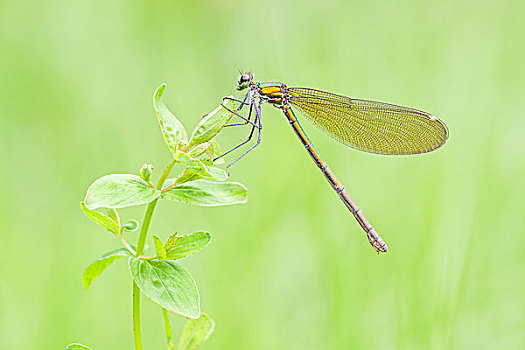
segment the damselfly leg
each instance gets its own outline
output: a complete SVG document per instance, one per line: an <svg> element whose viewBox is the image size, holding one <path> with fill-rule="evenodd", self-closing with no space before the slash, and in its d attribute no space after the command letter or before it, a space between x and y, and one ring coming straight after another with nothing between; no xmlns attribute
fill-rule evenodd
<svg viewBox="0 0 525 350"><path fill-rule="evenodd" d="M231 97L225 97L224 96L223 101L227 100L230 101L238 102L239 104L235 111L227 107L223 104L221 104L223 108L232 113L236 116L244 120L244 122L238 123L227 124L223 127L238 126L242 126L247 124L251 124L252 126L256 126L256 124L252 122L251 121L251 111L250 112L249 110L248 117L243 116L239 113L241 110L245 105L249 105L251 110L252 103L252 97L250 93L251 92L248 92L242 101ZM246 99L248 99L248 102L246 102Z"/></svg>
<svg viewBox="0 0 525 350"><path fill-rule="evenodd" d="M247 140L241 144L235 147L236 148L246 143L252 138L254 130L257 129L258 133L257 139L256 143L247 150L232 162L226 167L227 169L230 167L242 158L259 145L261 141L261 137L262 125L261 116L260 101L258 102L254 99L252 104L255 110L255 122L256 122L258 126L256 127L252 127L250 134Z"/></svg>
<svg viewBox="0 0 525 350"><path fill-rule="evenodd" d="M245 121L241 123L236 123L225 125L228 126L241 126L250 124L251 128L247 139L212 160L214 161L219 159L236 150L247 143L252 139L256 129L258 130L258 135L256 144L251 147L226 167L227 169L243 157L250 151L260 144L262 124L261 122L260 101L258 103L256 100L249 92L242 101L234 98L228 97L223 98L223 100L231 100L239 103L239 107L237 107L235 111L230 109L223 104L222 106L227 110ZM245 117L238 113L245 105L249 105L248 115ZM255 113L254 122L251 121L252 113ZM247 98L249 102L246 102Z"/></svg>

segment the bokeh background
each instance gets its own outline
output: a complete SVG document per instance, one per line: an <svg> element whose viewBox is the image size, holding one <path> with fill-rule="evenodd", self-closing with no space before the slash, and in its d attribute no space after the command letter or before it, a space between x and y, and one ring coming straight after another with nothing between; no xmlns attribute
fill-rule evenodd
<svg viewBox="0 0 525 350"><path fill-rule="evenodd" d="M441 150L420 156L390 157L357 152L335 142L304 120L303 124L314 143L390 247L389 254L377 256L370 247L363 232L313 164L278 109L264 106L263 145L232 168L232 180L243 182L249 189L248 204L218 208L201 208L163 201L155 214L152 231L164 238L174 231L188 232L205 229L213 234L213 242L204 252L181 261L199 284L203 309L217 321L216 331L202 349L525 349L525 129L524 106L525 7L523 1L282 1L276 2L196 1L5 1L0 2L0 223L0 349L63 349L67 343L79 341L96 349L132 349L131 316L131 283L124 260L117 262L85 292L80 279L84 267L104 252L119 246L119 242L84 217L78 206L92 180L109 173L136 173L144 162L152 162L159 174L170 156L158 129L151 101L154 89L162 82L169 84L164 99L189 130L235 88L239 69L252 69L260 80L281 80L292 86L308 86L356 97L401 104L431 112L446 121L452 136ZM165 349L161 312L156 305L143 298L143 332L145 349ZM223 146L243 139L245 130L229 131L222 134ZM123 217L142 219L144 207L120 211ZM179 335L185 320L173 314L174 333Z"/></svg>

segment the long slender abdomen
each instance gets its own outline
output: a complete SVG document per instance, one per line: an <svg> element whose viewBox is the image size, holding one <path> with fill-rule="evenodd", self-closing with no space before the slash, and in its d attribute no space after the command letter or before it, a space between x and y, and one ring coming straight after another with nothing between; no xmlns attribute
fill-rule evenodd
<svg viewBox="0 0 525 350"><path fill-rule="evenodd" d="M281 109L295 132L318 167L323 173L327 180L346 206L352 213L363 229L366 233L369 241L373 248L378 252L387 252L388 248L382 239L369 222L364 215L361 210L353 200L327 164L318 153L307 136L302 129L290 106L286 103Z"/></svg>

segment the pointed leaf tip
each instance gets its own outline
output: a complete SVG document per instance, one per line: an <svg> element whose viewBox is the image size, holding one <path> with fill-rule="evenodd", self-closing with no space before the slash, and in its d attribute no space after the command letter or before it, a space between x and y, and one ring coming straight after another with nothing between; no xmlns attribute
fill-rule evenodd
<svg viewBox="0 0 525 350"><path fill-rule="evenodd" d="M227 100L222 104L220 105L214 110L203 118L194 129L191 137L189 143L192 146L201 144L210 140L218 134L232 117L233 113L229 111L235 109L235 101L231 100Z"/></svg>
<svg viewBox="0 0 525 350"><path fill-rule="evenodd" d="M172 235L168 240L165 245L166 256L168 260L174 260L183 258L196 253L202 250L209 244L211 240L211 236L208 232L200 231L201 232L196 232L178 236L179 235Z"/></svg>
<svg viewBox="0 0 525 350"><path fill-rule="evenodd" d="M125 248L120 248L106 253L99 258L92 262L85 270L82 277L82 281L85 289L88 289L94 280L108 267L117 259L126 256L131 256L131 253Z"/></svg>
<svg viewBox="0 0 525 350"><path fill-rule="evenodd" d="M163 137L170 150L173 154L177 151L178 146L180 142L187 143L187 134L183 125L168 108L164 103L162 97L166 84L162 84L155 91L153 99L154 108L157 115Z"/></svg>
<svg viewBox="0 0 525 350"><path fill-rule="evenodd" d="M166 251L163 244L161 240L158 236L154 235L152 235L152 238L154 242L156 250L156 254L158 259L162 260L166 259Z"/></svg>
<svg viewBox="0 0 525 350"><path fill-rule="evenodd" d="M80 202L80 207L86 216L104 228L108 231L116 236L120 236L119 224L115 219L115 217L118 221L118 216L112 215L114 217L107 216L95 210L88 209L84 202Z"/></svg>

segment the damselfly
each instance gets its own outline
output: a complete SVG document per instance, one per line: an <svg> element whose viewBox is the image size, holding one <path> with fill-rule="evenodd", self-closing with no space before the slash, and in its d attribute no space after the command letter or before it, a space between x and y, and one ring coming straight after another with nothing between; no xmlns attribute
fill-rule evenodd
<svg viewBox="0 0 525 350"><path fill-rule="evenodd" d="M240 103L237 110L229 110L245 122L227 125L252 125L248 139L222 155L221 157L250 141L257 129L257 142L229 165L230 166L260 144L262 127L261 116L261 104L269 103L280 109L317 166L366 233L370 243L377 252L387 252L388 247L366 218L361 210L351 198L341 183L316 150L302 128L292 108L296 107L306 118L334 139L348 146L359 150L378 154L393 155L406 155L430 152L442 146L448 138L448 129L443 122L431 114L415 109L384 103L351 98L310 88L290 87L280 82L259 82L254 80L254 74L250 72L240 74L237 90L249 89L243 100L234 100ZM247 118L239 113L244 106L249 107Z"/></svg>

